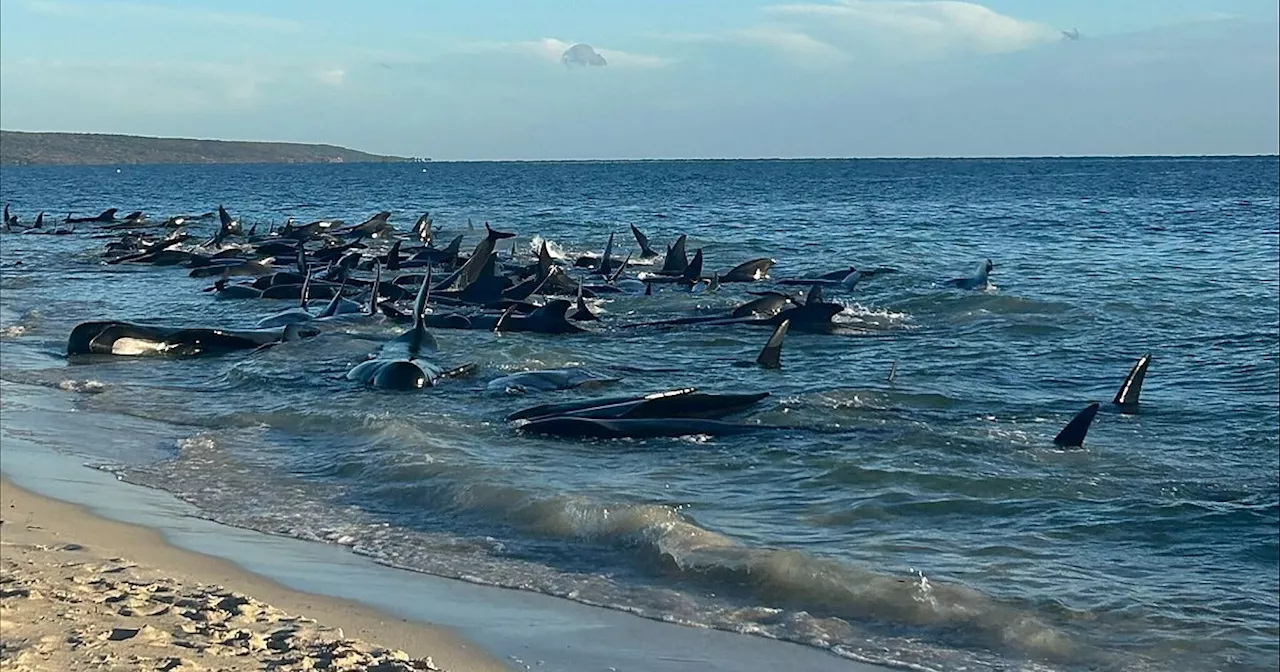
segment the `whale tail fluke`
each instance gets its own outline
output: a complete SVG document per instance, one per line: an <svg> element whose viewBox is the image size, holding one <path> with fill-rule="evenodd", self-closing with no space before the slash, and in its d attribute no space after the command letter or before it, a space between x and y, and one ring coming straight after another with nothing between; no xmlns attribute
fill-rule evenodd
<svg viewBox="0 0 1280 672"><path fill-rule="evenodd" d="M636 241L640 248L640 259L650 259L658 256L657 252L653 251L646 236L633 224L630 227Z"/></svg>

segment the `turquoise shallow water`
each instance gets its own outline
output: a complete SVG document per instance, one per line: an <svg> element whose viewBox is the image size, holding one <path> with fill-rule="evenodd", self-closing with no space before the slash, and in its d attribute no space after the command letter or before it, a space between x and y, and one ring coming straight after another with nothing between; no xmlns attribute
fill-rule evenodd
<svg viewBox="0 0 1280 672"><path fill-rule="evenodd" d="M260 353L198 360L68 364L61 355L72 325L110 317L245 326L286 306L270 301L216 301L180 268L103 266L99 237L0 235L0 355L5 379L85 390L80 409L127 428L130 416L163 420L173 433L81 447L128 480L173 491L216 520L281 534L328 540L396 566L621 608L650 617L789 639L855 658L934 669L984 665L996 669L1268 669L1277 657L1279 487L1277 483L1280 226L1276 157L1268 158L709 162L74 168L4 168L0 190L19 214L145 210L155 217L225 206L248 223L339 217L353 223L386 208L402 231L425 209L451 234L467 233L467 218L517 232L521 252L539 235L570 256L600 249L611 231L630 250L629 223L643 228L658 249L685 232L715 270L761 255L778 259L774 279L858 265L898 268L839 295L852 335L789 335L781 372L738 368L733 361L753 358L769 332L753 327L618 330L619 324L729 307L747 298L741 285L712 294L620 297L601 303L602 321L591 334L569 337L439 331L442 359L480 363L481 375L411 396L352 388L340 376L397 328L360 327ZM516 370L566 365L676 367L681 373L626 373L611 394L693 384L708 390L768 390L760 420L848 430L840 434L787 433L699 440L570 442L521 436L501 421L508 411L575 392L515 398L485 390L487 380ZM1108 401L1138 355L1154 355L1139 416L1101 413L1082 451L1053 449L1053 434L1088 401ZM990 257L996 264L991 292L960 292L937 285Z"/></svg>

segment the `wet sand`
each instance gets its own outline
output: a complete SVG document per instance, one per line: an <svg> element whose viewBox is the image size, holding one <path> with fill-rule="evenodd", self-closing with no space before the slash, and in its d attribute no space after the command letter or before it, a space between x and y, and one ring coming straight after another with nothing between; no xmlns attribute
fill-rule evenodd
<svg viewBox="0 0 1280 672"><path fill-rule="evenodd" d="M0 669L21 671L89 669L204 670L379 670L385 672L417 670L509 670L501 662L440 628L390 616L347 601L290 590L218 559L175 548L149 529L103 519L77 506L28 492L2 478L0 490Z"/></svg>

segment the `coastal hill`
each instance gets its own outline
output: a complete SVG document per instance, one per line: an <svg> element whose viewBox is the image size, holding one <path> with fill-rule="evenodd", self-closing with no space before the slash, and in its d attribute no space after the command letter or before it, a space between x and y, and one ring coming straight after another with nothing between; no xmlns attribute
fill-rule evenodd
<svg viewBox="0 0 1280 672"><path fill-rule="evenodd" d="M84 165L283 163L402 162L413 160L401 157L375 155L332 145L273 142L231 141L101 134L0 131L0 165Z"/></svg>

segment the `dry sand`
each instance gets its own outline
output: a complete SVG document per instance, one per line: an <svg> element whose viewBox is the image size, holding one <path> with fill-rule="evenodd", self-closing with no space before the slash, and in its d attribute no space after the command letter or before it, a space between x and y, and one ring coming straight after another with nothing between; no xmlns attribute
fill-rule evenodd
<svg viewBox="0 0 1280 672"><path fill-rule="evenodd" d="M501 662L438 627L401 619L346 601L294 591L223 561L173 547L152 530L99 518L81 507L36 495L0 478L0 669L21 671L118 670L280 670L408 670L493 671L510 669Z"/></svg>

